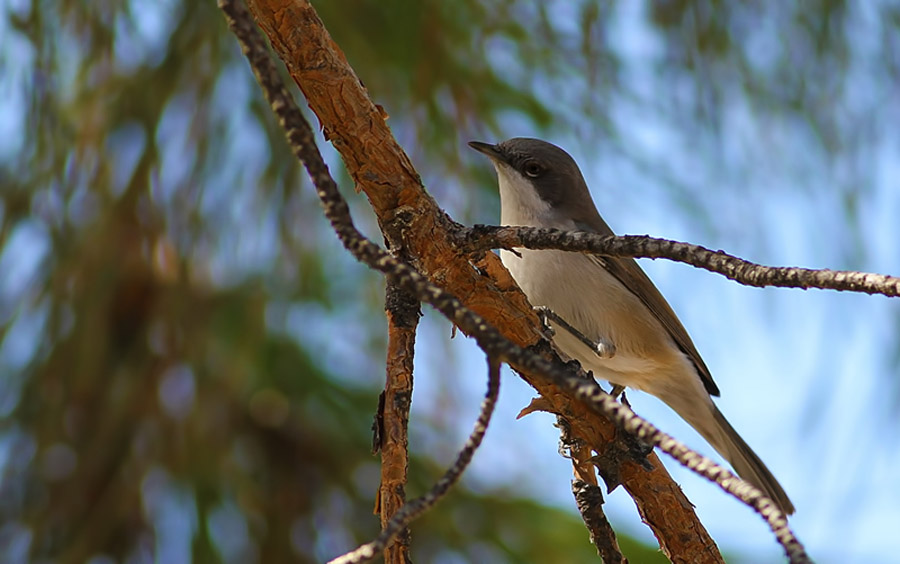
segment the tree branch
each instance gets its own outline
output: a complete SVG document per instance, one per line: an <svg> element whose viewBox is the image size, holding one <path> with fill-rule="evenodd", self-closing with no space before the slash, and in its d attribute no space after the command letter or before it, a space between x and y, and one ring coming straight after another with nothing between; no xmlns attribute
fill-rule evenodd
<svg viewBox="0 0 900 564"><path fill-rule="evenodd" d="M381 480L376 511L380 516L383 529L387 527L391 518L405 503L405 489L408 477L408 423L413 387L413 368L415 337L420 314L419 302L412 294L401 288L393 281L388 281L386 288L386 311L388 322L388 338L385 387L380 404L379 419L380 440L378 446L382 452ZM385 548L384 561L388 564L406 564L409 560L409 530L404 528L398 535L398 541Z"/></svg>
<svg viewBox="0 0 900 564"><path fill-rule="evenodd" d="M604 564L627 564L627 559L625 559L618 544L615 533L605 515L602 508L604 502L602 492L599 486L578 480L572 480L572 490L578 509L589 532L591 541L597 548L599 554Z"/></svg>
<svg viewBox="0 0 900 564"><path fill-rule="evenodd" d="M557 415L556 426L560 429L559 450L560 455L571 460L575 477L571 485L577 508L589 533L590 539L595 546L604 563L627 563L618 544L615 532L607 519L603 510L604 498L598 485L592 459L592 451L587 445L587 441L573 435L571 425L564 417Z"/></svg>
<svg viewBox="0 0 900 564"><path fill-rule="evenodd" d="M659 431L604 392L595 382L573 374L558 362L552 362L506 339L481 316L465 307L457 298L431 283L414 269L374 245L355 229L347 206L315 145L313 132L287 91L266 51L265 45L242 6L234 0L218 0L232 31L238 39L270 104L278 117L293 151L306 167L322 203L325 214L342 243L358 260L383 273L446 316L468 334L496 361L507 361L525 373L536 387L545 389L553 396L571 396L596 414L605 414L623 428L672 455L676 460L716 483L724 490L747 503L763 516L793 562L807 562L809 557L788 526L783 514L761 492L705 458L698 455L673 438ZM294 8L304 7L306 19L325 31L309 4L297 0L288 3ZM281 23L290 18L283 12L278 12Z"/></svg>
<svg viewBox="0 0 900 564"><path fill-rule="evenodd" d="M805 289L814 288L877 294L893 297L900 296L900 277L854 271L819 270L794 267L774 267L759 265L719 251L713 251L698 245L645 236L606 236L592 233L539 228L477 225L471 228L460 228L457 233L461 246L477 251L499 248L556 249L619 257L662 258L684 263L719 274L741 284L756 287L768 286Z"/></svg>

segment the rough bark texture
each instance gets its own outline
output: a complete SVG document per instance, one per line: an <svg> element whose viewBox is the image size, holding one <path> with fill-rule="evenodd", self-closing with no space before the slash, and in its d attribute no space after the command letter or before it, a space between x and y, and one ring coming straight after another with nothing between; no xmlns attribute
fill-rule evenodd
<svg viewBox="0 0 900 564"><path fill-rule="evenodd" d="M478 258L476 271L470 264L471 257L458 248L453 233L455 226L424 189L419 176L386 125L383 112L375 106L338 46L334 43L310 4L300 0L249 0L251 11L317 116L327 138L340 153L358 189L366 194L391 245L401 245L412 263L433 282L446 289L522 347L534 345L540 340L540 321L495 254L485 253ZM679 555L693 562L715 561L708 556L717 549L693 511L691 505L657 459L650 469L624 462L621 477L626 488L632 494L643 518L652 526L666 555ZM602 453L616 437L615 426L586 407L564 390L523 372L522 376L546 398L553 411L567 417L579 436L591 437L591 448ZM659 495L671 496L676 502L660 504Z"/></svg>
<svg viewBox="0 0 900 564"><path fill-rule="evenodd" d="M615 534L602 509L604 500L601 489L597 486L576 479L572 484L572 489L576 500L576 504L589 532L591 541L595 545L604 564L627 564L628 560L623 555L617 541Z"/></svg>
<svg viewBox="0 0 900 564"><path fill-rule="evenodd" d="M408 424L413 386L413 368L415 337L420 313L419 302L410 294L388 280L386 291L386 310L388 321L388 337L386 381L381 419L381 482L378 509L381 519L382 529L386 527L391 518L406 502L405 488L408 480ZM405 564L409 562L409 530L405 529L384 552L384 561L388 564Z"/></svg>

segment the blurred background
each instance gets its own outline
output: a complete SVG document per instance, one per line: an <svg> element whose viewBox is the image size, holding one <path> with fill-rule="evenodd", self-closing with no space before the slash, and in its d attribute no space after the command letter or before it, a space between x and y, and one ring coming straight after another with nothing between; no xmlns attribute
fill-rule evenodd
<svg viewBox="0 0 900 564"><path fill-rule="evenodd" d="M378 459L370 454L371 424L384 374L383 279L348 257L325 222L308 181L290 153L214 1L0 2L0 562L320 562L374 536ZM565 147L580 162L601 213L618 232L687 240L762 263L900 273L900 2L731 3L712 0L620 1L332 0L314 4L342 48L440 204L460 223L496 223L500 214L493 170L465 141L537 135ZM830 292L745 288L712 274L668 261L641 261L686 324L723 392L719 407L776 474L798 507L792 525L818 562L900 561L894 541L900 517L900 301ZM556 454L557 431L544 413L514 420L533 392L507 371L498 413L462 485L413 528L412 558L423 563L597 561L569 494L570 464ZM429 309L419 331L411 429L411 496L422 492L450 462L471 427L487 380L481 352ZM778 562L781 551L763 523L746 507L666 460L731 562ZM626 493L611 493L606 508L632 562L662 561ZM633 407L663 429L709 455L712 449L653 398L632 393ZM380 236L364 197L356 194L329 145L321 143L360 225L376 241Z"/></svg>

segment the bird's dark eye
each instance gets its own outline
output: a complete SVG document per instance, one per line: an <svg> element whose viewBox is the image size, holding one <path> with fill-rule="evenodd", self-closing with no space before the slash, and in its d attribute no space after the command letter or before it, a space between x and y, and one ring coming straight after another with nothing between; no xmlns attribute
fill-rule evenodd
<svg viewBox="0 0 900 564"><path fill-rule="evenodd" d="M535 178L541 175L544 171L544 167L536 161L529 161L525 163L523 168L525 173L530 177Z"/></svg>

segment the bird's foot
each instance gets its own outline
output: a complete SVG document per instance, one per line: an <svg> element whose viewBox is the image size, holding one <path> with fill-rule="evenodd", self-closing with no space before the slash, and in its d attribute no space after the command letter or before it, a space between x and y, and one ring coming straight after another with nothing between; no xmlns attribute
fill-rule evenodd
<svg viewBox="0 0 900 564"><path fill-rule="evenodd" d="M591 340L548 307L544 306L536 306L534 309L540 318L545 329L545 334L552 338L555 332L550 325L550 321L555 323L574 336L589 348L602 359L608 359L613 357L616 353L616 347L612 342L606 339L602 338L596 341Z"/></svg>

